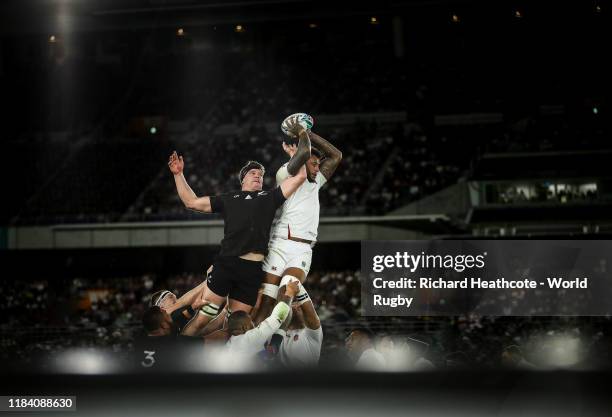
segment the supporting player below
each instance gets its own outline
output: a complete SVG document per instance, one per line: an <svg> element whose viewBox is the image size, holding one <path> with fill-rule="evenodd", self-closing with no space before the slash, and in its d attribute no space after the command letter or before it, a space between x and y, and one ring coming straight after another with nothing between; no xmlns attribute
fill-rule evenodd
<svg viewBox="0 0 612 417"><path fill-rule="evenodd" d="M298 292L299 288L296 281L287 286L287 291L273 310L270 316L263 321L256 327L251 318L246 312L241 311L232 313L228 320L228 330L231 336L227 343L227 347L230 354L235 355L239 355L243 358L252 358L263 349L266 342L282 324L291 312L290 306L293 298Z"/></svg>
<svg viewBox="0 0 612 417"><path fill-rule="evenodd" d="M291 320L284 323L272 338L268 351L279 355L281 363L287 367L313 367L318 364L323 340L323 333L320 320L308 293L300 282L299 291L292 305L292 315Z"/></svg>

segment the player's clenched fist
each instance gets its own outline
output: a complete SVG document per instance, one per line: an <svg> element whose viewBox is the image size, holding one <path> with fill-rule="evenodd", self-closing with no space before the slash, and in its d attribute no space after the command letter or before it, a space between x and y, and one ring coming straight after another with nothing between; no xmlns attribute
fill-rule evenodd
<svg viewBox="0 0 612 417"><path fill-rule="evenodd" d="M170 170L174 175L178 175L182 173L184 168L184 164L183 157L178 155L176 151L174 151L170 156L168 164Z"/></svg>

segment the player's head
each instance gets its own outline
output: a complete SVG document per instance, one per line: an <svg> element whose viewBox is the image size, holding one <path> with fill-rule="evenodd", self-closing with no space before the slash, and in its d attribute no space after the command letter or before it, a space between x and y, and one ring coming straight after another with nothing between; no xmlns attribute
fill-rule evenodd
<svg viewBox="0 0 612 417"><path fill-rule="evenodd" d="M227 325L229 334L233 336L241 335L255 327L253 322L249 314L244 311L239 310L231 313L228 319Z"/></svg>
<svg viewBox="0 0 612 417"><path fill-rule="evenodd" d="M167 310L174 305L177 301L177 297L171 291L165 290L161 290L154 293L151 297L150 301L149 306L158 306L164 310Z"/></svg>
<svg viewBox="0 0 612 417"><path fill-rule="evenodd" d="M291 330L299 330L305 328L305 324L304 315L300 306L296 306L292 306L292 311L288 328Z"/></svg>
<svg viewBox="0 0 612 417"><path fill-rule="evenodd" d="M306 161L307 175L308 181L315 182L316 178L319 173L320 164L322 157L322 153L316 148L313 145L311 148L311 154L310 158Z"/></svg>
<svg viewBox="0 0 612 417"><path fill-rule="evenodd" d="M174 325L170 316L167 312L158 306L152 306L143 314L143 326L148 336L166 336L171 335Z"/></svg>
<svg viewBox="0 0 612 417"><path fill-rule="evenodd" d="M261 191L263 187L263 180L265 172L265 169L263 165L256 161L248 161L245 166L242 167L239 173L239 179L241 186L242 191Z"/></svg>
<svg viewBox="0 0 612 417"><path fill-rule="evenodd" d="M374 335L369 329L363 328L357 328L352 331L349 335L345 341L345 346L349 355L354 358L358 358L366 349L371 348L374 339Z"/></svg>

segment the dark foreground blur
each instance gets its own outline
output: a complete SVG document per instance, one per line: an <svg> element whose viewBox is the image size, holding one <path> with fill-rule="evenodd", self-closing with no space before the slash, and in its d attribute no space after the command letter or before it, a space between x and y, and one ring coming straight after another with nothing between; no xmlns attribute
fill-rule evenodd
<svg viewBox="0 0 612 417"><path fill-rule="evenodd" d="M68 415L105 416L111 415L144 416L180 415L217 416L285 416L289 415L350 416L382 415L387 416L412 415L425 416L608 416L611 403L608 385L610 372L511 373L435 372L426 374L352 373L281 373L236 375L176 374L138 375L132 374L99 376L36 375L25 373L3 375L3 381L11 380L11 387L3 390L4 394L21 395L76 395L77 412Z"/></svg>

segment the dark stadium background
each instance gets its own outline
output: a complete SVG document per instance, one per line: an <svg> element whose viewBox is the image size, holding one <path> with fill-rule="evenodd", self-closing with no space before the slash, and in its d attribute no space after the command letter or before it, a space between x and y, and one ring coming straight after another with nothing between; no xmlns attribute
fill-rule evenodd
<svg viewBox="0 0 612 417"><path fill-rule="evenodd" d="M235 188L237 171L247 159L256 158L268 167L267 188L284 159L279 124L285 116L301 110L315 116L315 131L343 150L344 158L333 180L321 191L321 230L307 287L323 320L325 339L321 361L324 372L345 361L343 339L355 326L365 326L377 333L411 337L428 343L427 357L440 372L432 375L307 375L292 391L269 376L258 391L273 390L284 399L271 412L281 414L295 405L286 399L303 392L295 404L311 404L304 397L317 396L333 405L328 409L312 408L329 415L413 411L425 414L514 415L529 408L533 415L604 415L602 386L611 363L611 317L474 317L361 318L358 255L362 239L609 239L612 228L612 189L609 76L610 3L601 1L538 2L504 1L388 1L345 3L300 0L221 2L180 0L4 1L0 4L0 80L3 198L0 213L0 356L15 387L2 395L57 393L55 376L31 377L53 369L54 359L68 348L102 348L123 359L130 357L148 295L163 287L181 293L197 283L215 255L222 228L215 217L188 212L179 202L166 162L173 149L185 155L187 180L198 195L213 194ZM134 415L154 409L159 394L185 404L184 412L198 412L197 387L208 390L217 414L254 413L256 408L223 408L231 390L256 404L256 394L247 394L254 377L172 374L192 388L126 375L63 378L67 393L79 392L92 415L115 408L104 401L124 387L134 391L123 406ZM556 368L560 374L526 375L499 373L502 349L510 345L522 346L528 359L548 338L578 338L584 347L577 358ZM369 398L367 392L375 386L386 388L389 398ZM568 404L552 410L550 398L564 398ZM609 274L610 265L601 264L599 273ZM353 395L361 399L343 407Z"/></svg>

